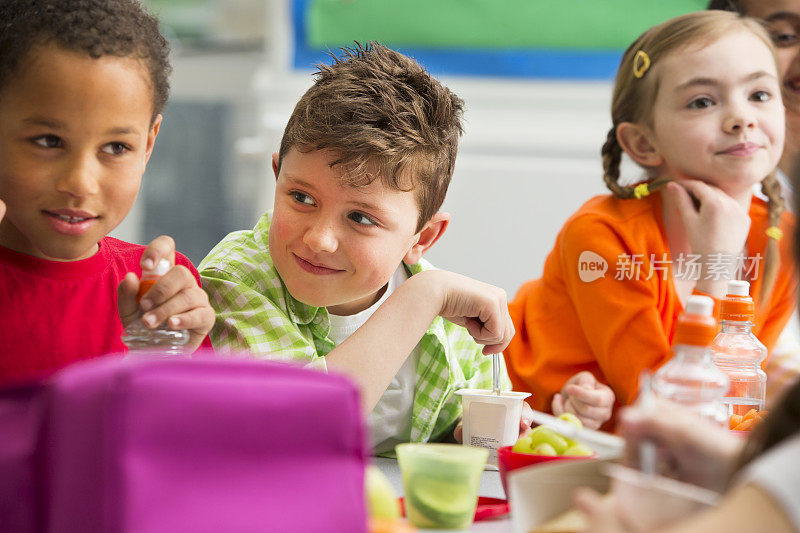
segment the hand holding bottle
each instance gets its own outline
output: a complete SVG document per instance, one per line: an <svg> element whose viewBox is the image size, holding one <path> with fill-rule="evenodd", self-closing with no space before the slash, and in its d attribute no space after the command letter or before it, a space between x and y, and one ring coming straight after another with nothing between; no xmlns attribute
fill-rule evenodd
<svg viewBox="0 0 800 533"><path fill-rule="evenodd" d="M128 273L118 287L118 310L123 326L127 327L140 318L145 327L152 329L162 324L173 330L187 330L190 338L183 348L187 352L192 352L200 345L214 324L215 314L209 303L207 294L199 287L195 278L187 268L181 265L172 267L152 285L137 303L137 297L140 287L140 281L134 273ZM175 247L173 239L167 236L160 236L152 241L144 251L141 260L142 272L153 271L161 260L167 259L170 265L174 265Z"/></svg>

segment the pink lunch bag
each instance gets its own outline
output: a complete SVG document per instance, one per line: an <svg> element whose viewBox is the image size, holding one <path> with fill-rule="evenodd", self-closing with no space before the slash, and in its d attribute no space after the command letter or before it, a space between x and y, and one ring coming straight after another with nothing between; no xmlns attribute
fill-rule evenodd
<svg viewBox="0 0 800 533"><path fill-rule="evenodd" d="M62 371L45 384L0 392L0 530L11 532L214 532L358 532L366 530L363 478L366 456L366 444L356 387L345 378L282 364L239 358L196 357L192 358L138 357L109 357L77 364Z"/></svg>

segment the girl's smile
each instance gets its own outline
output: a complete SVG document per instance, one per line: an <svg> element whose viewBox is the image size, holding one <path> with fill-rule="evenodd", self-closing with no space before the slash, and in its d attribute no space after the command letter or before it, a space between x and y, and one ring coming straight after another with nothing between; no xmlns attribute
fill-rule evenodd
<svg viewBox="0 0 800 533"><path fill-rule="evenodd" d="M665 56L654 66L659 86L652 112L652 125L647 130L654 157L649 161L659 176L677 180L696 179L718 187L734 198L749 199L752 187L765 178L776 166L783 150L784 134L784 117L778 73L772 53L765 43L750 31L740 31L725 35L704 47L691 47Z"/></svg>

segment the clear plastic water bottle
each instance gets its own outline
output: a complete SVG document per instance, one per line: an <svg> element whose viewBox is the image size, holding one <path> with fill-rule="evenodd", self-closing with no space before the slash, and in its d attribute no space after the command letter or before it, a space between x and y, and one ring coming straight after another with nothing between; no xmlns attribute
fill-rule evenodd
<svg viewBox="0 0 800 533"><path fill-rule="evenodd" d="M140 352L155 353L171 355L184 354L184 345L189 341L189 334L187 330L171 330L165 323L151 329L146 327L141 319L142 313L140 312L139 317L127 326L121 338L131 353ZM137 297L137 303L157 280L169 271L171 265L167 259L161 259L153 270L143 272Z"/></svg>
<svg viewBox="0 0 800 533"><path fill-rule="evenodd" d="M728 409L728 415L744 415L751 409L763 410L765 402L766 376L760 365L767 355L767 349L751 331L754 317L754 305L749 293L749 283L745 281L729 281L727 295L721 303L720 314L721 331L714 340L711 346L715 363L730 379L730 388L723 400Z"/></svg>
<svg viewBox="0 0 800 533"><path fill-rule="evenodd" d="M696 412L706 419L718 425L725 425L728 419L727 410L722 400L729 388L729 381L726 375L713 363L710 345L716 335L716 322L713 317L714 302L711 298L699 295L689 296L685 310L679 317L673 342L673 357L654 374L652 381L653 392L659 397L682 405Z"/></svg>

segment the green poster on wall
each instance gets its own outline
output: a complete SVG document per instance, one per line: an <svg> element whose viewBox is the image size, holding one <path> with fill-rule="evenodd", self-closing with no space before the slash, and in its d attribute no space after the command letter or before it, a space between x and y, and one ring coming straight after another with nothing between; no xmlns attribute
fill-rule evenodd
<svg viewBox="0 0 800 533"><path fill-rule="evenodd" d="M306 15L307 44L316 48L336 47L350 44L355 40L362 41L376 40L391 46L404 46L430 48L535 48L614 50L626 48L634 38L647 28L676 15L704 9L708 0L308 0Z"/></svg>

